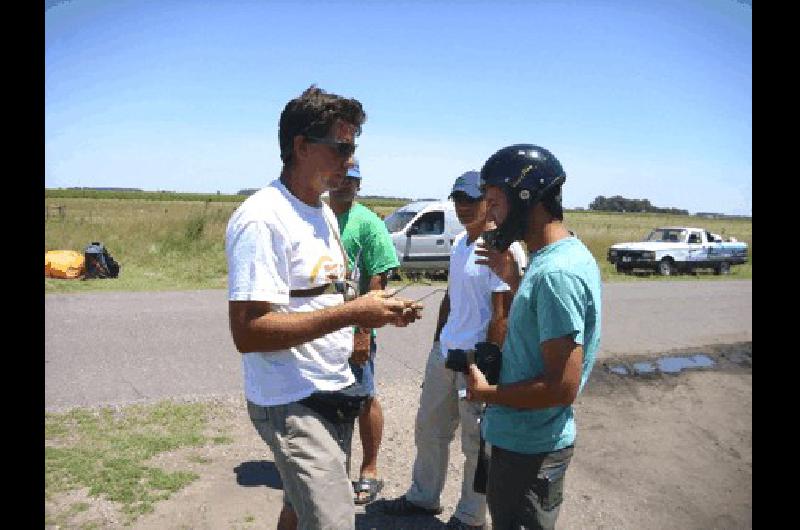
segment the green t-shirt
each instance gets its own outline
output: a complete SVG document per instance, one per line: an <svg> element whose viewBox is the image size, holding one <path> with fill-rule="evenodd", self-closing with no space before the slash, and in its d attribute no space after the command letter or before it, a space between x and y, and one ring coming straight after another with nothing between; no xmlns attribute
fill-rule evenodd
<svg viewBox="0 0 800 530"><path fill-rule="evenodd" d="M376 214L360 203L354 202L350 210L337 216L343 245L348 257L348 266L350 271L354 271L354 260L358 257L359 261L358 265L360 273L359 292L364 295L369 289L369 280L373 276L400 266L392 239L384 223Z"/></svg>
<svg viewBox="0 0 800 530"><path fill-rule="evenodd" d="M508 320L508 329L502 352L500 384L507 384L540 376L544 370L541 342L568 335L583 346L584 354L579 392L583 388L591 372L599 346L601 326L601 279L597 264L590 252L577 238L569 237L546 246L531 255L527 269L512 303ZM572 406L556 407L541 409L520 409L498 405L488 405L482 425L484 437L491 444L516 452L528 454L548 452L564 448L575 442L576 429Z"/></svg>

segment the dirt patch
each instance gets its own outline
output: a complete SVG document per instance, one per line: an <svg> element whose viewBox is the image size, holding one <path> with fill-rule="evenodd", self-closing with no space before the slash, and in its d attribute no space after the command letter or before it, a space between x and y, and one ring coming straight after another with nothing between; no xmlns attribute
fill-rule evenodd
<svg viewBox="0 0 800 530"><path fill-rule="evenodd" d="M686 350L679 353L703 351L719 361L716 369L689 371L676 375L661 374L643 377L623 377L599 370L596 378L579 400L575 410L579 430L574 461L567 474L567 492L561 524L565 528L750 528L752 524L752 347L744 344ZM730 357L739 359L742 354L747 360L731 362Z"/></svg>
<svg viewBox="0 0 800 530"><path fill-rule="evenodd" d="M90 497L88 488L55 494L51 499L45 501L45 529L71 528L111 528L123 526L124 517L121 513L119 504L102 499Z"/></svg>

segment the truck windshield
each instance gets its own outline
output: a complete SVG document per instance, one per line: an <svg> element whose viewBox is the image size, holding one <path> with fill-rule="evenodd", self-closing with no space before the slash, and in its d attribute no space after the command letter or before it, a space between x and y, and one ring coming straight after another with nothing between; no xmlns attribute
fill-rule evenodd
<svg viewBox="0 0 800 530"><path fill-rule="evenodd" d="M655 242L685 242L686 236L686 230L680 229L654 229L644 241Z"/></svg>
<svg viewBox="0 0 800 530"><path fill-rule="evenodd" d="M404 210L398 210L387 217L384 221L387 228L390 233L396 232L402 230L414 217L419 212Z"/></svg>

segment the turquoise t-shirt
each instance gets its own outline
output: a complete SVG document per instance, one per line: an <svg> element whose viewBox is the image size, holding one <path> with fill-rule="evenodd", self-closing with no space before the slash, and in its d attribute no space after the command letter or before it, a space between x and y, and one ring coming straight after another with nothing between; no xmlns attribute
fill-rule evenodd
<svg viewBox="0 0 800 530"><path fill-rule="evenodd" d="M349 211L337 216L343 245L348 257L348 267L350 271L354 270L355 260L358 256L360 273L359 292L364 295L369 289L369 279L373 276L400 266L392 239L383 221L373 211L355 201Z"/></svg>
<svg viewBox="0 0 800 530"><path fill-rule="evenodd" d="M583 345L584 354L580 390L582 390L590 374L600 342L601 316L601 277L596 261L582 242L574 237L568 237L546 246L531 255L527 269L512 303L508 321L508 328L502 352L502 362L499 383L506 384L537 377L543 373L544 367L540 345L543 341L571 335L576 343ZM528 454L548 452L564 448L574 443L576 429L572 406L537 409L520 409L498 405L488 405L482 425L484 437L489 443L511 451Z"/></svg>

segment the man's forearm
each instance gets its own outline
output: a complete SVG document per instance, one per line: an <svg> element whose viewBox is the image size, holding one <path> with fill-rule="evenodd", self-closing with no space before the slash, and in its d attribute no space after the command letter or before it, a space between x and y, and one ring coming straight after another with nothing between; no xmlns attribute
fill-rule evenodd
<svg viewBox="0 0 800 530"><path fill-rule="evenodd" d="M486 340L494 343L502 347L506 334L508 317L512 296L507 290L500 292L493 292L491 296L492 310L492 315L488 327Z"/></svg>
<svg viewBox="0 0 800 530"><path fill-rule="evenodd" d="M371 276L370 279L368 288L371 292L371 290L385 290L388 283L388 271Z"/></svg>
<svg viewBox="0 0 800 530"><path fill-rule="evenodd" d="M444 296L440 305L437 323L434 336L434 342L439 341L441 332L448 318L450 309L449 292Z"/></svg>
<svg viewBox="0 0 800 530"><path fill-rule="evenodd" d="M241 353L254 352L267 352L285 349L305 343L356 323L355 313L348 307L349 303L337 306L308 312L285 313L270 311L256 318L248 320L244 333L239 333L234 337L237 348Z"/></svg>
<svg viewBox="0 0 800 530"><path fill-rule="evenodd" d="M486 340L502 347L506 335L507 327L507 318L496 318L491 320L488 327Z"/></svg>
<svg viewBox="0 0 800 530"><path fill-rule="evenodd" d="M519 286L521 282L521 277L518 273L514 275L510 275L505 278L503 278L504 282L508 285L510 289L509 293L511 297L515 296L518 290Z"/></svg>
<svg viewBox="0 0 800 530"><path fill-rule="evenodd" d="M480 400L487 403L507 406L522 409L542 409L552 407L569 405L575 400L575 392L571 387L555 381L549 381L542 377L540 377L508 384L493 385L480 393Z"/></svg>

